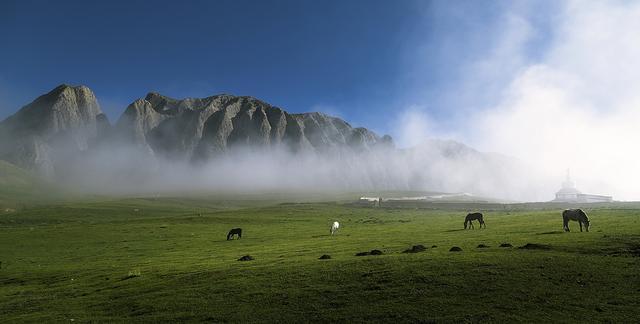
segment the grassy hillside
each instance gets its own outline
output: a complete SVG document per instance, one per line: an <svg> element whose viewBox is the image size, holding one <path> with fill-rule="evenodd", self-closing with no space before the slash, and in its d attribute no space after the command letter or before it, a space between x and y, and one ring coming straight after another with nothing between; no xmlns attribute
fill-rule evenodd
<svg viewBox="0 0 640 324"><path fill-rule="evenodd" d="M337 203L297 203L271 204L258 200L174 199L137 199L116 200L60 204L55 206L26 208L0 217L0 313L5 321L34 322L70 321L81 322L147 321L272 322L276 321L495 322L637 322L640 287L640 210L632 208L603 208L587 210L592 220L592 232L579 233L577 224L571 224L573 233L562 233L560 210L503 210L486 212L487 230L461 230L465 210L369 208ZM242 227L245 233L241 240L225 241L226 232L232 227ZM329 224L336 219L343 225L337 236L328 236ZM401 252L415 244L425 244L427 251L411 254ZM357 252L381 249L384 255L356 257ZM517 249L528 243L542 244L542 249ZM243 263L236 259L248 254L256 258ZM448 252L453 245L462 248L462 252ZM331 260L317 260L323 254L330 254ZM500 243L511 243L513 248L500 248ZM480 243L490 247L477 248Z"/></svg>
<svg viewBox="0 0 640 324"><path fill-rule="evenodd" d="M14 209L16 205L28 201L32 201L38 198L37 196L42 194L41 187L41 183L29 172L0 159L0 208L4 209L9 208Z"/></svg>

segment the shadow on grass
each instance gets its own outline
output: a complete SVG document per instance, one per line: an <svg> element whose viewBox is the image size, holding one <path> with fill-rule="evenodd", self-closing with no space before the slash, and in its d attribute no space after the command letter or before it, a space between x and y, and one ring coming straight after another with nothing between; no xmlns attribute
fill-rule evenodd
<svg viewBox="0 0 640 324"><path fill-rule="evenodd" d="M517 248L519 249L536 250L550 250L551 248L551 246L550 245L534 243L528 243L524 245Z"/></svg>
<svg viewBox="0 0 640 324"><path fill-rule="evenodd" d="M562 234L565 232L561 231L548 231L550 232L546 232L536 233L536 235L540 235L557 234Z"/></svg>

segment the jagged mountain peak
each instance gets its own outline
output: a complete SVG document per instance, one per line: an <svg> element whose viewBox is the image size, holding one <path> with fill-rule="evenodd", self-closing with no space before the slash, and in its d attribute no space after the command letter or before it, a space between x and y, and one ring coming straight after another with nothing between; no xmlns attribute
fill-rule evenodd
<svg viewBox="0 0 640 324"><path fill-rule="evenodd" d="M61 83L53 89L52 88L51 92L61 91L67 89L77 90L81 90L85 91L87 90L91 91L91 90L88 86L80 84L81 85L73 85L65 83Z"/></svg>
<svg viewBox="0 0 640 324"><path fill-rule="evenodd" d="M15 114L6 119L2 124L12 128L16 131L31 133L35 132L37 135L46 136L62 131L71 130L77 127L82 127L88 124L94 124L96 116L102 114L100 107L94 94L88 87L82 85L78 86L71 86L66 84L62 84L47 93L38 97L31 103L23 107Z"/></svg>
<svg viewBox="0 0 640 324"><path fill-rule="evenodd" d="M318 112L291 114L280 108L253 97L222 94L201 98L176 99L151 91L144 99L137 100L128 107L118 123L123 133L129 133L132 139L139 144L148 147L151 151L165 155L202 159L206 159L217 155L233 146L285 147L294 151L307 150L319 151L334 150L342 148L362 150L372 148L382 141L378 135L364 128L356 129L344 120ZM387 136L384 141L386 146L391 142Z"/></svg>
<svg viewBox="0 0 640 324"><path fill-rule="evenodd" d="M38 97L31 103L23 107L15 114L4 120L0 125L0 136L3 140L0 146L0 158L6 160L23 167L41 169L49 175L53 169L55 151L62 155L74 154L71 152L86 150L96 137L98 132L98 123L104 124L104 116L93 92L86 86L73 86L66 84L62 84L47 93Z"/></svg>
<svg viewBox="0 0 640 324"><path fill-rule="evenodd" d="M344 150L358 151L369 150L383 144L387 147L392 143L389 136L381 137L365 128L353 128L347 121L319 112L290 114L286 111L254 97L219 94L202 98L191 98L177 99L154 92L132 102L125 110L114 127L110 126L93 93L87 86L62 84L41 96L0 124L0 132L25 140L15 140L18 144L4 145L0 150L0 157L28 167L46 163L50 170L55 163L50 156L61 145L79 151L88 150L89 146L104 143L103 137L126 146L131 144L154 156L183 160L205 160L218 156L235 147L250 147L268 150L275 149L286 149L293 152L308 151L324 154Z"/></svg>

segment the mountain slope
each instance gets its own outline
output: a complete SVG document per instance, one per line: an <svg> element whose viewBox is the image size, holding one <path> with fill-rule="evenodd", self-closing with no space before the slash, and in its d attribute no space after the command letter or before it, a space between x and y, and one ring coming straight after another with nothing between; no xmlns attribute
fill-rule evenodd
<svg viewBox="0 0 640 324"><path fill-rule="evenodd" d="M144 99L137 100L128 107L115 126L117 131L127 142L131 142L149 151L170 159L207 160L236 147L250 147L256 149L267 149L283 148L293 152L308 151L323 153L339 150L366 150L381 145L393 145L390 136L382 137L364 128L354 128L343 120L320 113L291 114L279 108L252 97L241 97L222 94L204 98L190 98L178 100L150 92Z"/></svg>
<svg viewBox="0 0 640 324"><path fill-rule="evenodd" d="M35 200L45 194L45 187L39 179L29 172L5 161L0 160L0 214L7 208L14 209L16 203L21 203Z"/></svg>
<svg viewBox="0 0 640 324"><path fill-rule="evenodd" d="M86 150L97 135L98 125L106 119L99 106L96 97L90 89L84 86L73 87L68 85L60 85L48 93L39 97L16 113L0 123L0 135L3 139L0 143L0 158L26 168L38 170L49 175L54 174L58 156L72 154L77 151Z"/></svg>

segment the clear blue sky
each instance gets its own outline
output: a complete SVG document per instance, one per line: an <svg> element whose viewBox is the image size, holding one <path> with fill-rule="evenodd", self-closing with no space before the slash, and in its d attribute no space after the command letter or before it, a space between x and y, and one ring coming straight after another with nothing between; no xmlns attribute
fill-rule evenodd
<svg viewBox="0 0 640 324"><path fill-rule="evenodd" d="M494 48L508 13L514 7L506 1L378 1L374 0L272 1L24 1L4 0L0 2L0 119L4 119L22 106L61 83L84 84L94 90L104 110L113 122L130 102L153 90L176 98L206 96L221 93L254 96L292 112L319 110L343 117L355 125L368 127L383 133L392 131L390 123L400 111L411 105L424 106L435 118L444 118L472 102L476 104L490 103L492 99L480 85L472 86L475 97L459 96L459 84L465 77L465 69ZM536 49L547 40L544 36L531 38L536 42L525 59L535 60ZM532 21L539 22L544 31L545 10L530 10ZM532 9L547 8L549 3L535 2Z"/></svg>

